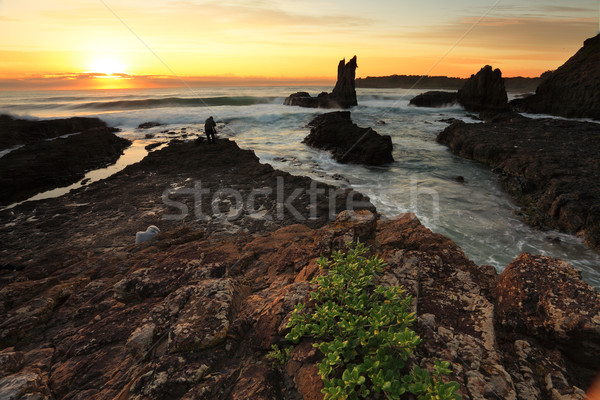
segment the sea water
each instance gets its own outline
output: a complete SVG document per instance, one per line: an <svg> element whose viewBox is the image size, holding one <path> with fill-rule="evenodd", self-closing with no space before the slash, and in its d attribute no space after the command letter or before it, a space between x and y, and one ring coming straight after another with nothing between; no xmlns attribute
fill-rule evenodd
<svg viewBox="0 0 600 400"><path fill-rule="evenodd" d="M491 264L500 272L521 252L552 256L565 260L582 270L584 280L600 288L600 255L583 245L579 238L556 232L542 232L526 226L516 214L518 207L501 188L497 177L484 165L455 156L444 146L436 143L436 136L449 124L443 119L454 118L477 123L459 106L435 109L410 107L408 101L422 91L399 89L357 89L359 106L352 108L352 120L360 126L373 127L378 133L392 136L395 163L380 167L340 164L334 161L327 152L314 149L300 143L309 131L306 124L323 110L284 106L283 101L288 94L301 90L315 94L332 89L324 87L301 88L295 87L225 87L220 88L196 88L76 91L0 92L0 112L27 118L52 118L78 116L98 117L122 131L118 134L134 141L134 146L115 166L99 171L92 171L88 177L93 181L103 178L143 158L143 145L175 137L167 132L201 132L205 118L212 115L219 124L219 136L232 138L243 148L254 150L262 162L295 175L303 175L332 184L351 187L369 196L380 213L387 217L413 211L428 228L451 238L460 246L468 257L478 264ZM145 130L135 129L139 124L151 121L165 125ZM35 199L60 195L69 190L59 189L39 196Z"/></svg>

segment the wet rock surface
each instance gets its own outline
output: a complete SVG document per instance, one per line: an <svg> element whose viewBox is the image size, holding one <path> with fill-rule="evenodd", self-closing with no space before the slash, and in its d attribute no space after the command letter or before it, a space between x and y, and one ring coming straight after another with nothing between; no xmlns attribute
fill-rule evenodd
<svg viewBox="0 0 600 400"><path fill-rule="evenodd" d="M215 145L186 142L173 143L109 178L54 199L25 203L0 214L0 398L22 399L322 399L321 384L316 365L321 356L307 339L299 344L283 367L264 359L272 344L285 345L286 324L296 304L308 301L312 278L324 272L315 264L319 257L344 248L348 242L363 241L389 264L379 280L384 285L402 285L414 299L412 307L417 314L416 329L423 339L412 362L428 369L436 358L450 361L454 372L449 378L456 380L465 399L501 398L510 399L584 398L582 390L589 386L596 364L584 354L592 354L600 324L595 315L586 320L584 312L596 312L598 295L570 267L554 259L523 256L498 279L494 267L474 265L450 239L427 230L412 213L387 220L378 219L373 206L362 195L278 171L259 162L254 152L241 149L232 141L219 139ZM511 285L525 288L522 295L543 305L522 310L523 303L512 301ZM135 246L135 233L151 225L159 226L161 233L141 244ZM563 290L553 296L544 294L559 280ZM530 315L523 325L514 315ZM581 312L571 319L575 302ZM367 210L348 211L349 205Z"/></svg>
<svg viewBox="0 0 600 400"><path fill-rule="evenodd" d="M311 128L310 134L302 141L309 146L329 151L335 160L341 163L356 163L368 165L381 165L390 163L394 161L392 154L393 148L391 137L387 135L380 135L371 128L361 128L352 122L350 112L345 111L322 114L312 120L309 124Z"/></svg>
<svg viewBox="0 0 600 400"><path fill-rule="evenodd" d="M0 193L0 205L6 205L29 198L33 195L56 187L67 186L82 179L87 171L103 167L116 162L124 149L132 143L128 140L118 137L113 133L113 128L102 127L89 129L81 133L71 135L67 137L50 140L41 140L28 144L9 153L0 158L0 185L3 189ZM51 132L52 124L42 124L41 127L49 128L46 133ZM84 118L85 124L90 123ZM71 126L77 126L74 121Z"/></svg>
<svg viewBox="0 0 600 400"><path fill-rule="evenodd" d="M106 128L107 126L105 122L97 118L92 118L76 117L64 119L40 120L42 121L20 119L7 115L0 115L0 151L13 146L34 143L41 140L49 139L68 134L80 132L94 128Z"/></svg>
<svg viewBox="0 0 600 400"><path fill-rule="evenodd" d="M321 384L315 364L321 356L308 340L300 343L284 366L273 365L264 358L272 344L283 345L287 320L296 304L307 301L313 276L323 273L315 264L319 256L343 248L348 241L364 241L389 263L379 281L386 285L401 285L414 297L413 308L418 316L417 330L424 340L412 361L424 367L432 367L435 357L450 361L463 398L541 399L558 398L584 399L582 390L574 384L573 361L566 362L567 349L541 341L539 333L525 330L516 337L510 324L495 324L496 295L520 279L509 271L498 279L493 268L473 264L452 241L423 227L415 216L409 213L390 220L379 220L369 211L342 212L335 221L317 229L296 223L267 233L210 236L202 226L177 225L150 243L102 253L79 252L51 268L48 262L31 265L19 272L2 272L0 296L2 315L0 322L0 390L17 398L170 399L322 399ZM539 317L548 319L544 326L564 326L559 317L573 308L568 301L552 303L556 312L546 317L528 308L534 324ZM558 261L546 258L533 260L523 255L516 267L544 271L545 266L551 270ZM520 313L519 305L505 297L499 303L505 316ZM536 290L551 286L554 277L538 273ZM572 287L595 293L574 274ZM587 323L591 330L598 329L600 322L591 318ZM577 371L586 370L586 365L577 365ZM594 307L580 299L580 306Z"/></svg>
<svg viewBox="0 0 600 400"><path fill-rule="evenodd" d="M600 121L600 61L600 34L586 40L582 48L572 57L548 77L540 83L535 94L529 97L512 101L511 106L520 111L534 113L542 113L573 118L592 118Z"/></svg>
<svg viewBox="0 0 600 400"><path fill-rule="evenodd" d="M418 95L410 100L409 104L418 107L429 107L436 108L453 105L458 103L458 97L457 92L437 91L430 91Z"/></svg>
<svg viewBox="0 0 600 400"><path fill-rule="evenodd" d="M287 97L284 101L284 105L297 106L313 108L336 108L347 109L357 105L355 85L355 71L358 66L356 56L346 63L345 59L341 60L338 65L336 85L331 93L323 92L316 97L312 97L308 92L297 92Z"/></svg>
<svg viewBox="0 0 600 400"><path fill-rule="evenodd" d="M536 227L557 229L581 236L593 248L600 249L600 184L597 178L600 168L597 156L600 152L600 124L550 119L530 119L514 114L505 114L506 118L495 117L498 122L479 124L453 123L438 135L438 141L447 145L455 154L487 164L500 174L502 184L516 199L523 208L522 214L526 222Z"/></svg>
<svg viewBox="0 0 600 400"><path fill-rule="evenodd" d="M166 148L152 152L143 160L106 179L86 186L58 198L34 202L26 202L12 209L0 211L0 263L8 270L21 269L28 265L44 265L48 268L78 253L114 251L135 242L136 231L145 231L148 226L155 225L163 232L183 224L192 228L202 227L209 235L221 235L271 231L282 226L300 222L312 227L321 226L347 207L374 209L373 205L360 193L315 182L308 178L288 174L261 163L252 151L242 150L234 142L219 138L216 145L200 144L189 142L172 143Z"/></svg>

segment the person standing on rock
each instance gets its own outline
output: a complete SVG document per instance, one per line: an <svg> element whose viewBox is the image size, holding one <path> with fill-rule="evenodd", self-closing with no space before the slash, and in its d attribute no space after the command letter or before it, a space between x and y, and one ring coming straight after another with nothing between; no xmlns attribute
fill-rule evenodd
<svg viewBox="0 0 600 400"><path fill-rule="evenodd" d="M208 142L209 143L216 143L215 135L216 133L216 123L211 115L205 122L204 129L207 136Z"/></svg>

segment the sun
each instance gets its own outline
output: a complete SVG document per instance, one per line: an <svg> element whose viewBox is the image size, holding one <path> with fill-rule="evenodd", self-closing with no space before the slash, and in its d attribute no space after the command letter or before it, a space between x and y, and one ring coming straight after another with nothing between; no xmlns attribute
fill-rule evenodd
<svg viewBox="0 0 600 400"><path fill-rule="evenodd" d="M100 73L108 75L125 72L125 64L119 60L115 58L109 57L104 57L102 58L98 58L93 61L90 66L92 72L96 73Z"/></svg>

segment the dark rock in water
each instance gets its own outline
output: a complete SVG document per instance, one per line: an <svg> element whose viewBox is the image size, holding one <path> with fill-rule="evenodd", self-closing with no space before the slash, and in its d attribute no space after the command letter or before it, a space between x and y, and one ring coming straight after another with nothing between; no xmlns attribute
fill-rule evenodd
<svg viewBox="0 0 600 400"><path fill-rule="evenodd" d="M337 174L332 175L332 177L334 180L343 181L347 183L350 183L350 181L344 176L340 174L336 173Z"/></svg>
<svg viewBox="0 0 600 400"><path fill-rule="evenodd" d="M466 184L466 181L464 177L462 176L456 176L455 179L456 182L464 184L465 182Z"/></svg>
<svg viewBox="0 0 600 400"><path fill-rule="evenodd" d="M338 66L336 85L331 93L322 92L316 97L311 97L309 93L305 92L297 92L287 97L284 101L284 105L307 107L314 108L339 108L346 109L358 105L357 101L355 87L355 71L357 67L356 55L346 64L345 59L341 60Z"/></svg>
<svg viewBox="0 0 600 400"><path fill-rule="evenodd" d="M533 113L543 113L572 118L589 118L600 120L600 34L585 41L583 47L564 64L542 81L532 96L511 101L513 108L518 111Z"/></svg>
<svg viewBox="0 0 600 400"><path fill-rule="evenodd" d="M453 105L458 102L457 92L437 91L429 91L418 95L410 100L409 104L418 107L435 107L435 108Z"/></svg>
<svg viewBox="0 0 600 400"><path fill-rule="evenodd" d="M390 136L379 134L371 128L362 128L352 123L350 111L338 111L320 115L310 122L311 133L302 141L310 146L331 152L335 160L341 163L356 163L370 165L380 165L390 163L394 161L392 154L393 148Z"/></svg>
<svg viewBox="0 0 600 400"><path fill-rule="evenodd" d="M123 150L132 143L128 140L117 137L108 127L91 129L84 132L67 137L48 141L42 141L27 145L9 153L0 159L0 185L3 189L0 193L0 204L6 205L17 201L24 200L37 193L57 187L66 186L76 182L84 177L86 171L103 167L109 164L116 162Z"/></svg>
<svg viewBox="0 0 600 400"><path fill-rule="evenodd" d="M155 142L157 143L152 143L148 145L145 146L145 149L149 151L158 147L164 144L164 142Z"/></svg>
<svg viewBox="0 0 600 400"><path fill-rule="evenodd" d="M287 97L284 101L284 105L296 106L312 108L318 108L318 102L317 98L312 97L308 92L297 92Z"/></svg>
<svg viewBox="0 0 600 400"><path fill-rule="evenodd" d="M162 126L166 124L164 124L156 122L146 122L139 125L138 125L137 129L147 129L159 126Z"/></svg>
<svg viewBox="0 0 600 400"><path fill-rule="evenodd" d="M569 359L596 371L600 369L600 293L581 280L581 273L566 262L548 257L523 254L509 264L500 276L496 288L496 316L499 324L512 331L516 331L535 337L543 342L558 346Z"/></svg>
<svg viewBox="0 0 600 400"><path fill-rule="evenodd" d="M443 118L436 121L441 122L442 122L450 124L455 122L459 122L461 120L454 118Z"/></svg>
<svg viewBox="0 0 600 400"><path fill-rule="evenodd" d="M148 139L154 138L155 135L151 134L145 134L145 138Z"/></svg>
<svg viewBox="0 0 600 400"><path fill-rule="evenodd" d="M34 143L41 140L49 139L65 135L84 131L88 129L97 128L106 128L106 123L98 118L92 118L76 117L65 119L57 119L36 121L32 120L16 119L8 115L0 115L0 151L13 146ZM118 131L118 129L110 128L114 131Z"/></svg>
<svg viewBox="0 0 600 400"><path fill-rule="evenodd" d="M378 120L376 123L377 126L383 126L387 124L384 120Z"/></svg>
<svg viewBox="0 0 600 400"><path fill-rule="evenodd" d="M485 65L476 75L472 75L458 92L458 101L466 110L475 112L488 111L505 111L509 110L506 91L500 69L493 70L491 66Z"/></svg>
<svg viewBox="0 0 600 400"><path fill-rule="evenodd" d="M504 112L509 110L506 91L501 73L499 69L493 70L491 66L487 65L476 74L467 79L463 86L458 92L436 91L430 91L419 95L412 99L409 104L419 107L442 107L452 105L458 103L464 107L467 111L482 112Z"/></svg>
<svg viewBox="0 0 600 400"><path fill-rule="evenodd" d="M557 229L584 237L587 244L600 251L600 164L597 159L600 152L600 128L598 124L554 119L530 119L514 114L512 118L501 119L497 122L468 124L461 122L455 122L438 135L437 141L448 145L455 154L487 164L500 175L503 186L522 206L526 222L536 227Z"/></svg>

